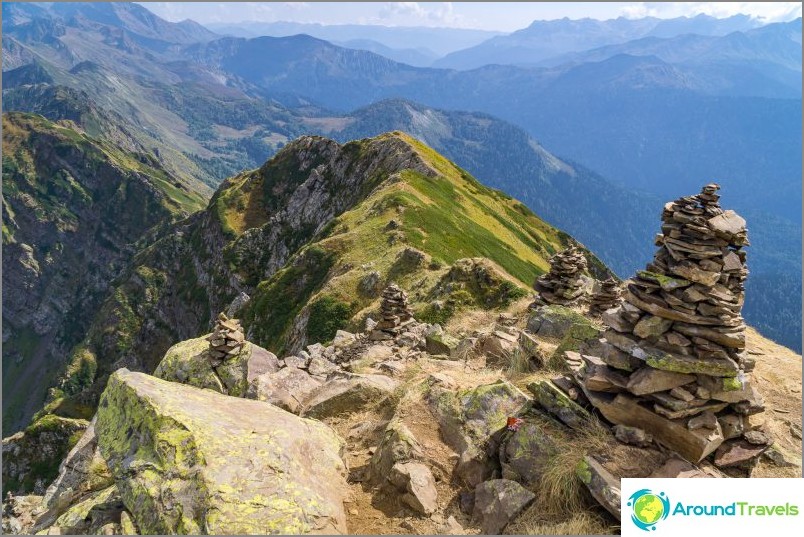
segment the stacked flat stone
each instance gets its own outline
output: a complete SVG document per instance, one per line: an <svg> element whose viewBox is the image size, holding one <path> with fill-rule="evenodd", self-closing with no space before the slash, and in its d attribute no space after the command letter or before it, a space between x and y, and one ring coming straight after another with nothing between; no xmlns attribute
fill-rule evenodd
<svg viewBox="0 0 804 537"><path fill-rule="evenodd" d="M603 312L617 306L620 302L621 292L619 286L619 282L614 278L608 278L600 283L600 289L592 294L590 298L590 308L592 312Z"/></svg>
<svg viewBox="0 0 804 537"><path fill-rule="evenodd" d="M413 314L408 304L408 296L397 284L392 283L382 292L381 311L381 319L374 328L371 335L371 339L391 339L400 333L402 328L413 322Z"/></svg>
<svg viewBox="0 0 804 537"><path fill-rule="evenodd" d="M209 355L212 361L220 363L229 356L238 355L245 341L245 339L240 322L236 319L230 319L222 312L216 321L215 327L212 333L206 339L210 342Z"/></svg>
<svg viewBox="0 0 804 537"><path fill-rule="evenodd" d="M533 286L537 292L535 305L554 304L566 305L577 301L584 293L584 281L582 277L587 268L587 260L579 248L573 246L552 256L550 260L550 268L549 272L539 277Z"/></svg>
<svg viewBox="0 0 804 537"><path fill-rule="evenodd" d="M745 325L741 316L747 273L744 248L749 244L744 219L731 210L724 211L719 207L718 184L707 184L699 195L681 198L665 205L662 217L662 233L656 237L657 252L652 263L626 283L624 302L617 308L604 312L603 321L609 327L592 356L585 356L585 367L580 370L579 377L593 404L613 423L644 428L660 441L695 463L718 448L715 460L743 436L761 422L756 416L764 410L762 399L752 385L750 377L754 362L745 351ZM745 438L764 439L759 431ZM755 448L757 457L763 448Z"/></svg>

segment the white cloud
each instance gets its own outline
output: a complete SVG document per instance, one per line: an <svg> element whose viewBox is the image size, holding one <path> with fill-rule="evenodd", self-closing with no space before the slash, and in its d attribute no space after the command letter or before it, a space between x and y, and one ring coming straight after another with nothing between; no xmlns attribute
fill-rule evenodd
<svg viewBox="0 0 804 537"><path fill-rule="evenodd" d="M802 4L797 2L635 2L621 8L620 13L624 16L630 18L637 18L651 16L662 18L668 18L704 14L719 18L723 18L739 14L745 14L767 23L791 20L802 15Z"/></svg>
<svg viewBox="0 0 804 537"><path fill-rule="evenodd" d="M455 12L452 2L388 2L379 10L377 21L391 22L395 25L401 25L450 26L460 26L462 19Z"/></svg>

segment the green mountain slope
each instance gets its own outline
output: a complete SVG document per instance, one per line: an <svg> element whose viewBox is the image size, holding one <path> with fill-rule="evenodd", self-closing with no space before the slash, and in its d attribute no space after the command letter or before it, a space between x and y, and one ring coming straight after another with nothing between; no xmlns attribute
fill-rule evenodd
<svg viewBox="0 0 804 537"><path fill-rule="evenodd" d="M289 144L261 168L232 177L221 186L206 209L175 225L173 230L140 252L99 310L85 340L73 351L73 364L89 359L97 364L90 378L79 378L77 364L66 373L45 411L82 418L81 405L93 404L109 373L121 366L151 371L171 344L207 331L214 316L225 310L242 317L253 341L281 355L310 343L329 340L337 329L358 326L378 304L382 286L393 279L410 290L413 308L420 317L443 322L462 306L479 305L489 310L526 296L534 278L547 269L550 255L576 241L542 221L519 202L486 187L429 148L400 132L343 144L319 137L303 137ZM610 274L600 261L587 252L594 272L601 277Z"/></svg>
<svg viewBox="0 0 804 537"><path fill-rule="evenodd" d="M43 403L48 383L42 381L59 370L67 351L80 340L91 321L90 313L100 305L111 281L130 259L134 243L154 227L182 217L202 207L203 198L185 187L148 155L126 151L113 144L92 138L70 121L55 123L33 114L3 114L3 322L4 326L3 377L4 395L3 402L4 430L9 431L22 426Z"/></svg>

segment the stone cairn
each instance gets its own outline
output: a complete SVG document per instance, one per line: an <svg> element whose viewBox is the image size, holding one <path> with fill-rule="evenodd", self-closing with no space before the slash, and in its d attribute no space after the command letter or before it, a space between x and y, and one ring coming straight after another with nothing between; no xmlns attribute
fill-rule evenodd
<svg viewBox="0 0 804 537"><path fill-rule="evenodd" d="M619 282L614 278L609 278L599 283L601 288L590 296L590 311L600 313L613 308L619 304L621 295L619 287Z"/></svg>
<svg viewBox="0 0 804 537"><path fill-rule="evenodd" d="M587 267L587 261L581 250L573 246L552 256L550 260L550 268L549 272L539 277L533 286L537 292L533 306L538 306L548 304L556 304L565 305L576 301L584 292L584 282L583 275Z"/></svg>
<svg viewBox="0 0 804 537"><path fill-rule="evenodd" d="M223 361L229 356L238 355L245 341L245 339L240 322L236 319L229 319L224 313L220 313L216 321L215 327L212 333L206 339L210 342L209 355L212 361L219 363Z"/></svg>
<svg viewBox="0 0 804 537"><path fill-rule="evenodd" d="M382 318L375 326L371 334L371 340L385 340L392 339L402 331L402 328L414 321L412 311L408 304L408 296L397 284L392 283L382 292L381 313Z"/></svg>
<svg viewBox="0 0 804 537"><path fill-rule="evenodd" d="M692 462L697 462L716 450L714 461L716 465L750 467L769 444L768 436L759 429L764 404L749 379L755 363L745 351L745 325L741 316L747 273L743 248L749 244L744 219L731 210L724 211L719 207L718 184L707 184L699 195L681 198L664 206L661 231L654 241L659 248L652 263L626 283L624 302L617 308L604 312L603 321L609 327L601 339L585 350L581 367L576 370L576 376L591 402L610 422L642 429Z"/></svg>

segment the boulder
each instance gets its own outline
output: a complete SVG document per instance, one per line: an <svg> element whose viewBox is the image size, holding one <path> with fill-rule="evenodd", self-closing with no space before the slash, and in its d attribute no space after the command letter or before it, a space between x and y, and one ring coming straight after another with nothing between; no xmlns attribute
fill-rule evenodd
<svg viewBox="0 0 804 537"><path fill-rule="evenodd" d="M535 497L533 493L514 481L503 479L495 479L479 484L475 490L475 496L473 516L481 525L481 532L486 535L497 535L532 502Z"/></svg>
<svg viewBox="0 0 804 537"><path fill-rule="evenodd" d="M40 497L58 473L58 467L52 462L63 460L89 425L88 420L66 418L47 413L22 430L2 439L2 476L3 490L19 495L32 492Z"/></svg>
<svg viewBox="0 0 804 537"><path fill-rule="evenodd" d="M619 520L621 520L621 502L620 479L614 476L607 470L594 458L586 455L576 468L576 474L588 489L594 498L608 511Z"/></svg>
<svg viewBox="0 0 804 537"><path fill-rule="evenodd" d="M534 401L548 412L556 417L566 425L573 429L580 430L588 427L592 418L588 411L567 396L563 391L558 388L551 381L540 381L528 384L527 388L534 396Z"/></svg>
<svg viewBox="0 0 804 537"><path fill-rule="evenodd" d="M389 479L399 489L405 491L401 499L406 504L421 514L430 515L438 509L437 498L437 491L434 478L429 468L420 462L395 463L390 472Z"/></svg>
<svg viewBox="0 0 804 537"><path fill-rule="evenodd" d="M495 331L483 337L481 341L481 352L486 355L486 365L489 367L498 367L505 368L510 365L518 348L518 336L501 330L495 330Z"/></svg>
<svg viewBox="0 0 804 537"><path fill-rule="evenodd" d="M549 466L551 459L558 453L558 447L554 439L544 432L540 426L534 423L528 422L526 416L524 423L514 432L505 438L500 448L500 459L502 467L502 476L507 479L515 480L529 486L534 486L539 484L544 473Z"/></svg>
<svg viewBox="0 0 804 537"><path fill-rule="evenodd" d="M395 464L422 458L422 449L412 433L401 421L393 419L386 428L382 440L373 455L369 463L370 481L376 483L383 483L391 474L391 470Z"/></svg>
<svg viewBox="0 0 804 537"><path fill-rule="evenodd" d="M310 392L304 400L302 416L319 419L347 414L363 410L369 405L382 402L390 397L399 385L398 381L383 375L354 375L348 378L341 378L331 379Z"/></svg>
<svg viewBox="0 0 804 537"><path fill-rule="evenodd" d="M279 367L278 359L273 353L249 342L245 342L238 353L226 357L219 366L213 367L208 352L209 346L208 335L180 342L169 349L154 372L154 376L169 381L212 390L236 397L245 397L250 383L259 375L277 371Z"/></svg>
<svg viewBox="0 0 804 537"><path fill-rule="evenodd" d="M109 524L116 526L123 508L123 503L117 486L113 484L105 488L91 493L69 508L61 515L57 519L53 525L48 528L48 533L52 534L56 532L63 535L92 534L103 533L102 529Z"/></svg>
<svg viewBox="0 0 804 537"><path fill-rule="evenodd" d="M554 367L558 367L562 364L565 352L569 351L576 352L580 351L582 347L589 345L600 337L602 331L585 318L581 316L585 322L579 322L572 325L564 335L550 359L550 364Z"/></svg>
<svg viewBox="0 0 804 537"><path fill-rule="evenodd" d="M337 349L343 348L353 344L356 340L356 335L351 333L343 330L337 330L334 338L331 344Z"/></svg>
<svg viewBox="0 0 804 537"><path fill-rule="evenodd" d="M257 377L250 383L246 396L251 399L268 402L290 412L297 414L301 411L302 403L306 397L322 384L305 371L294 367L288 366L274 373L266 373Z"/></svg>
<svg viewBox="0 0 804 537"><path fill-rule="evenodd" d="M95 433L94 418L82 436L61 464L59 468L59 474L46 491L42 501L42 505L45 511L37 518L35 531L53 524L56 518L78 499L85 495L108 487L113 484L113 478L104 460L97 449L97 437Z"/></svg>
<svg viewBox="0 0 804 537"><path fill-rule="evenodd" d="M307 370L310 375L326 377L329 374L339 370L337 365L323 357L315 356L317 357L312 357L307 367Z"/></svg>
<svg viewBox="0 0 804 537"><path fill-rule="evenodd" d="M527 321L527 330L542 337L561 339L569 330L573 325L588 325L589 321L582 315L569 308L558 305L547 305L540 307L533 311Z"/></svg>
<svg viewBox="0 0 804 537"><path fill-rule="evenodd" d="M512 384L504 380L494 383L475 387L471 389L455 391L438 384L430 384L426 396L427 402L438 423L443 440L458 453L460 457L455 469L456 476L470 487L474 487L491 476L496 466L490 459L490 455L496 455L499 445L499 438L505 429L508 417L520 414L527 407L528 397Z"/></svg>
<svg viewBox="0 0 804 537"><path fill-rule="evenodd" d="M142 534L162 533L256 534L342 533L346 530L343 500L347 490L345 466L339 454L344 443L330 428L319 422L300 418L271 405L245 399L230 397L121 369L111 376L99 404L96 426L99 447L114 476L124 504Z"/></svg>
<svg viewBox="0 0 804 537"><path fill-rule="evenodd" d="M439 355L450 356L455 353L459 343L459 340L441 331L428 331L425 335L425 351L432 355Z"/></svg>

